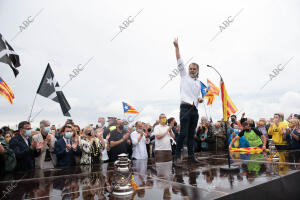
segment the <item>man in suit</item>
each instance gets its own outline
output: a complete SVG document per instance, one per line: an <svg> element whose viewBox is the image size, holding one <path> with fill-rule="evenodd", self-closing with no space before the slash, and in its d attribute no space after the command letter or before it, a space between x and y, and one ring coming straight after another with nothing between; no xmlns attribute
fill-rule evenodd
<svg viewBox="0 0 300 200"><path fill-rule="evenodd" d="M55 142L55 149L57 160L57 167L63 167L74 166L75 164L75 154L79 154L80 152L78 142L72 142L71 140L72 134L73 136L72 127L68 124L62 128L62 131L63 137L59 139Z"/></svg>
<svg viewBox="0 0 300 200"><path fill-rule="evenodd" d="M9 147L14 151L17 161L17 165L15 169L17 171L24 171L35 168L35 160L34 158L38 156L43 145L42 143L38 143L32 140L31 133L31 125L30 123L26 121L21 121L18 126L19 134L18 134L11 139L9 143Z"/></svg>
<svg viewBox="0 0 300 200"><path fill-rule="evenodd" d="M32 137L34 141L35 141L38 143L43 143L43 147L41 148L41 152L39 156L35 158L35 164L36 168L41 169L54 168L55 164L55 158L53 157L54 147L54 146L56 139L51 133L50 135L50 122L46 120L42 120L40 123L40 132L35 135Z"/></svg>

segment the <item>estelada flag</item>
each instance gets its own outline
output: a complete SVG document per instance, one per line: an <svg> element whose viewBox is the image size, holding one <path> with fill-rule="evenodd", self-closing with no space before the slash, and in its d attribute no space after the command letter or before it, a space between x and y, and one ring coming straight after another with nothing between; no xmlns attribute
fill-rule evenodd
<svg viewBox="0 0 300 200"><path fill-rule="evenodd" d="M228 121L229 116L237 112L238 110L228 95L226 90L224 82L221 77L221 83L220 81L221 89L222 100L223 114L223 119L225 122Z"/></svg>
<svg viewBox="0 0 300 200"><path fill-rule="evenodd" d="M1 77L0 78L0 94L6 98L10 103L11 104L13 103L14 95L10 88L9 87Z"/></svg>
<svg viewBox="0 0 300 200"><path fill-rule="evenodd" d="M220 91L218 87L211 82L211 81L207 79L207 84L209 89L208 90L207 95L206 93L205 98L207 98L208 99L207 104L207 105L211 105L213 104L215 99L215 95L218 96L219 96Z"/></svg>
<svg viewBox="0 0 300 200"><path fill-rule="evenodd" d="M122 102L123 106L124 113L127 114L138 114L139 112L130 105L128 103Z"/></svg>
<svg viewBox="0 0 300 200"><path fill-rule="evenodd" d="M207 79L207 84L209 88L208 93L210 92L211 93L217 96L219 96L220 91L218 87L211 82L211 81Z"/></svg>

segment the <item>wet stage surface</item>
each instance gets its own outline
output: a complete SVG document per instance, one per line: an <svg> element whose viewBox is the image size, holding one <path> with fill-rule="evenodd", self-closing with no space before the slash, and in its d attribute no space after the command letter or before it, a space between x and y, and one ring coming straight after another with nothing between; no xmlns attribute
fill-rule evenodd
<svg viewBox="0 0 300 200"><path fill-rule="evenodd" d="M279 162L273 162L268 160L269 155L265 154L255 154L251 155L236 153L231 153L231 165L240 167L238 171L234 173L225 173L219 169L220 167L228 164L227 156L226 152L215 153L211 152L205 152L197 154L197 157L203 161L200 165L190 164L185 160L183 167L175 167L172 162L155 163L153 159L133 161L133 168L134 182L139 186L131 196L121 199L234 199L300 199L300 151L281 151L279 154ZM87 166L78 166L70 168L57 168L49 170L39 170L10 174L0 178L0 200L9 199L15 200L22 199L119 199L111 194L113 188L114 166L110 163L105 163L101 165Z"/></svg>

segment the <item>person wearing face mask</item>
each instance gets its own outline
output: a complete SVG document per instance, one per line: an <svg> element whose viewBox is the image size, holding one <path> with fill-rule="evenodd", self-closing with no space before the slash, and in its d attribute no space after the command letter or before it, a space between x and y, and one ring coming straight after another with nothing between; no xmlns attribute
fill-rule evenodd
<svg viewBox="0 0 300 200"><path fill-rule="evenodd" d="M173 140L175 137L174 133L172 131L173 125L174 127L175 120L172 121L168 127L167 123L167 119L165 114L160 114L159 119L159 125L155 126L153 133L154 136L155 134L155 158L156 162L167 162L172 160L172 150L170 140L172 136Z"/></svg>
<svg viewBox="0 0 300 200"><path fill-rule="evenodd" d="M10 139L9 146L14 152L16 157L17 163L15 170L18 171L24 171L35 168L35 157L39 156L40 152L40 148L41 149L43 145L42 143L38 143L32 140L31 133L31 125L30 123L26 121L21 121L18 126L19 134Z"/></svg>
<svg viewBox="0 0 300 200"><path fill-rule="evenodd" d="M239 137L239 140L235 140L234 144L233 142L232 144L232 148L246 148L250 146L249 143L245 138L245 136L241 136L243 137ZM239 129L239 125L237 124L232 124L233 130L232 134L229 136L228 140L228 144L230 144L233 139L234 138L238 135L239 135L240 130Z"/></svg>
<svg viewBox="0 0 300 200"><path fill-rule="evenodd" d="M74 166L75 164L75 154L80 154L80 150L79 148L78 141L72 141L71 139L73 134L72 130L72 126L68 125L66 125L61 129L62 131L63 137L56 141L55 144L55 149L57 160L57 167L65 167Z"/></svg>
<svg viewBox="0 0 300 200"><path fill-rule="evenodd" d="M254 128L252 128L248 122L243 122L242 127L243 125L243 130L239 132L239 134L233 138L229 146L229 149L231 149L233 144L240 138L244 136L250 147L261 147L264 151L266 148L266 138L258 129Z"/></svg>
<svg viewBox="0 0 300 200"><path fill-rule="evenodd" d="M103 117L99 117L98 120L96 127L96 129L103 129L103 139L106 139L106 137L110 132L109 127L108 129L109 123L110 122L105 123L105 118Z"/></svg>
<svg viewBox="0 0 300 200"><path fill-rule="evenodd" d="M284 130L283 131L286 138L286 140L288 144L288 148L292 150L296 149L300 149L300 120L294 118L290 120L289 124L289 128Z"/></svg>
<svg viewBox="0 0 300 200"><path fill-rule="evenodd" d="M264 134L267 139L268 139L269 135L268 136L268 131L266 127L266 122L265 118L260 118L257 125L257 129L262 133L263 133L263 136ZM268 142L267 140L266 148L267 148L269 147Z"/></svg>
<svg viewBox="0 0 300 200"><path fill-rule="evenodd" d="M268 134L272 136L272 139L275 145L277 150L286 150L287 146L287 143L285 139L283 138L286 138L283 131L281 130L284 130L288 128L285 123L283 123L281 122L281 118L279 114L274 114L274 117L273 122L270 127L268 131Z"/></svg>
<svg viewBox="0 0 300 200"><path fill-rule="evenodd" d="M137 121L135 124L136 128L136 131L132 132L130 136L131 138L133 148L132 149L133 153L132 154L132 158L135 159L147 159L148 157L146 145L150 143L150 141L149 137L145 137L147 136L145 132L142 128L142 123L141 121Z"/></svg>
<svg viewBox="0 0 300 200"><path fill-rule="evenodd" d="M50 122L46 120L42 120L40 123L40 132L35 135L32 137L34 141L38 143L42 143L42 145L41 152L39 156L35 158L35 167L38 169L45 169L54 168L55 164L55 159L53 158L54 146L56 139L52 134L50 134L51 129L50 128Z"/></svg>
<svg viewBox="0 0 300 200"><path fill-rule="evenodd" d="M7 126L8 130L7 131L6 127L2 127L0 130L0 176L5 174L7 172L12 172L14 169L16 165L16 160L15 155L13 150L9 148L9 145L8 134L10 138L10 134L9 129Z"/></svg>
<svg viewBox="0 0 300 200"><path fill-rule="evenodd" d="M112 132L111 130L109 141L110 148L109 155L109 161L112 162L116 161L118 159L118 155L123 153L128 154L128 148L131 144L130 134L127 128L127 131L124 130L124 126L122 120L117 120L116 125L116 130L115 128Z"/></svg>
<svg viewBox="0 0 300 200"><path fill-rule="evenodd" d="M180 86L180 125L181 127L179 136L176 142L176 148L174 164L177 166L182 166L182 162L180 158L181 156L181 151L183 147L184 143L184 138L187 138L188 156L188 162L199 163L199 160L196 159L194 153L194 136L195 134L199 116L198 113L198 104L203 102L203 99L201 97L201 91L200 80L198 80L199 70L199 65L195 63L190 63L188 70L188 74L185 69L184 63L179 52L178 39L175 39L173 43L175 48L177 62L178 64L178 68L181 79Z"/></svg>

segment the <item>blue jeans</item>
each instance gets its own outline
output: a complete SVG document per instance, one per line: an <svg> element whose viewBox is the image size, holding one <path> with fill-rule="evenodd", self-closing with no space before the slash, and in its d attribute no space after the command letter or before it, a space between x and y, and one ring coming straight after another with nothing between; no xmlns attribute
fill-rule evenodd
<svg viewBox="0 0 300 200"><path fill-rule="evenodd" d="M194 106L184 104L180 104L180 133L177 139L176 144L177 142L176 148L175 155L178 159L179 158L181 154L181 150L183 147L185 137L187 137L187 141L188 155L190 156L194 156L194 143L193 145L194 140L194 136L196 132L196 128L198 121L199 116L197 108Z"/></svg>

